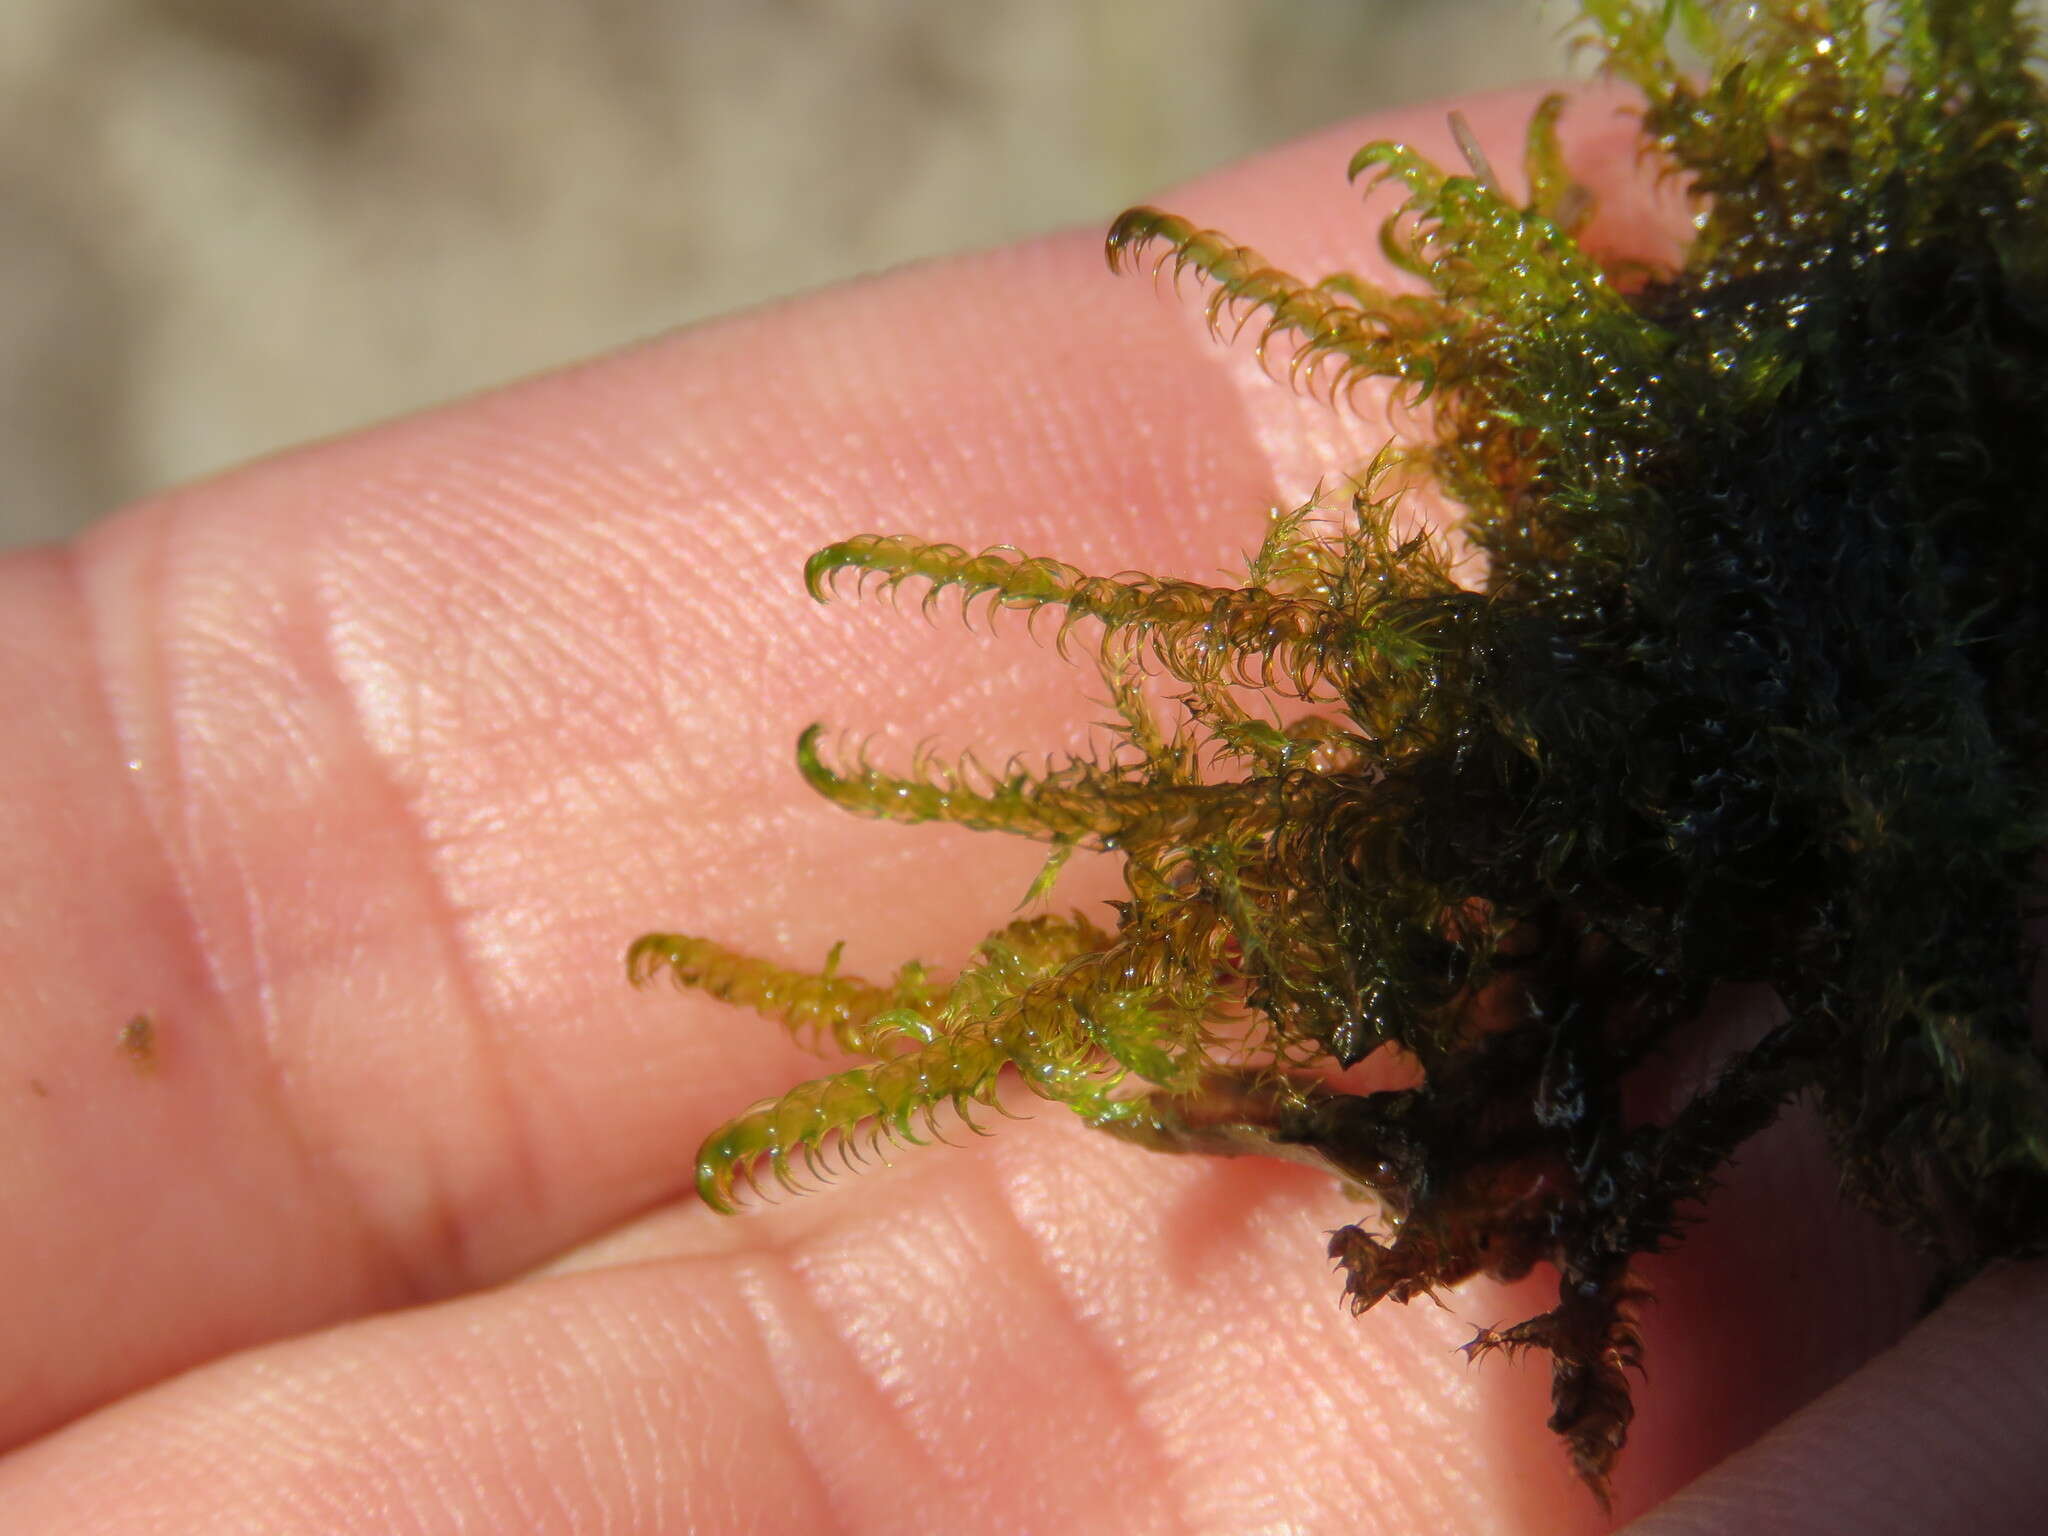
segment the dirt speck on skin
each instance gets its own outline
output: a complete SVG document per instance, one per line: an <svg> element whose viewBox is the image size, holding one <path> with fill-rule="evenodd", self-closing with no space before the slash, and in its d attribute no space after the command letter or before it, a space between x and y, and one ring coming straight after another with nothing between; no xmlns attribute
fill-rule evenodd
<svg viewBox="0 0 2048 1536"><path fill-rule="evenodd" d="M118 1048L138 1074L153 1074L158 1066L159 1036L158 1025L149 1013L138 1013L124 1023L117 1037Z"/></svg>

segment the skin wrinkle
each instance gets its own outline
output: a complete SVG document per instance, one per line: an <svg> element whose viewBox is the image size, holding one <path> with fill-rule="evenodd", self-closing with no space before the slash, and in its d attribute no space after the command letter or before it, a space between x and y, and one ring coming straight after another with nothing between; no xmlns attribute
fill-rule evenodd
<svg viewBox="0 0 2048 1536"><path fill-rule="evenodd" d="M1157 1501L1171 1511L1175 1529L1191 1529L1186 1490L1149 1402L1138 1389L1130 1367L1108 1343L1076 1290L1064 1283L1064 1277L1012 1199L1015 1183L1001 1175L988 1159L973 1165L974 1181L988 1192L987 1208L998 1212L1014 1241L1031 1257L1039 1285L1056 1300L1070 1331L1084 1342L1098 1375L1109 1382L1141 1440L1150 1466L1143 1480L1133 1476L1132 1483L1160 1491Z"/></svg>
<svg viewBox="0 0 2048 1536"><path fill-rule="evenodd" d="M531 1125L514 1088L503 1044L511 1033L495 1025L483 1001L475 963L441 869L438 850L389 760L380 752L368 729L359 692L336 652L336 634L343 620L326 582L316 578L310 585L319 611L320 657L334 692L346 705L353 741L397 815L416 857L415 877L438 924L447 976L454 990L455 1010L467 1037L471 1096L488 1103L496 1137L493 1180L533 1212L548 1205ZM379 1246L400 1267L412 1299L422 1299L475 1283L484 1270L477 1257L480 1245L471 1230L478 1220L474 1193L465 1199L451 1193L445 1169L425 1172L432 1217L421 1226L440 1262L424 1262L417 1238L389 1231L374 1234ZM352 1207L368 1215L360 1191L350 1190Z"/></svg>
<svg viewBox="0 0 2048 1536"><path fill-rule="evenodd" d="M812 1265L823 1265L822 1244L815 1236L811 1241L794 1244L780 1255L798 1289L842 1347L845 1356L912 1445L929 1473L930 1485L943 1488L955 1496L972 1493L976 1485L964 1472L935 1455L928 1426L920 1424L916 1406L919 1400L918 1385L907 1371L891 1372L885 1360L857 1346L854 1334L858 1317L835 1314L823 1299L829 1285L811 1272ZM788 1384L778 1372L775 1389L786 1397ZM884 1353L893 1360L899 1353L892 1346ZM902 1375L906 1380L892 1380L891 1375Z"/></svg>
<svg viewBox="0 0 2048 1536"><path fill-rule="evenodd" d="M1171 1408L1163 1408L1137 1379L1144 1372L1130 1357L1129 1349L1120 1351L1105 1341L1105 1333L1080 1287L1068 1283L1068 1268L1050 1251L1042 1224L1032 1221L1019 1202L1029 1190L995 1158L982 1158L977 1171L979 1178L993 1189L994 1200L1026 1251L1033 1254L1047 1288L1059 1298L1076 1331L1090 1343L1091 1349L1116 1384L1155 1464L1154 1485L1164 1487L1179 1530L1199 1530L1193 1514L1193 1492L1175 1470L1175 1462L1166 1449L1169 1431L1160 1423L1162 1413L1174 1418Z"/></svg>
<svg viewBox="0 0 2048 1536"><path fill-rule="evenodd" d="M70 579L94 645L93 668L120 762L141 764L130 776L145 822L179 897L179 928L188 933L208 989L208 999L223 1020L229 1017L228 990L216 943L199 908L189 862L182 854L191 841L186 834L191 800L183 734L176 727L164 679L170 670L168 641L154 617L163 613L161 599L169 548L180 525L174 512L163 517L152 539L145 567L152 620L139 625L151 682L138 684L131 697L156 702L159 719L149 739L162 750L153 753L142 739L141 725L123 705L120 670L113 661L103 603L88 574L78 569L89 544L72 545L69 554ZM300 1146L302 1166L311 1167L310 1153ZM154 794L149 790L152 778L161 786Z"/></svg>
<svg viewBox="0 0 2048 1536"><path fill-rule="evenodd" d="M258 1019L264 1080L276 1109L275 1120L322 1206L342 1212L356 1237L369 1292L384 1305L400 1305L443 1292L447 1285L433 1286L417 1254L408 1252L402 1236L374 1215L365 1189L347 1175L343 1160L315 1156L294 1084L297 1079L289 1027L278 1008L264 904L257 893L236 839L225 839L216 848L235 870L235 893L246 916L249 962L257 980L252 992ZM201 801L180 735L173 729L173 798L183 807L179 820L189 825ZM222 1018L228 1018L224 978L208 943L208 968L223 1002ZM216 635L240 654L247 643L240 635ZM166 519L174 532L187 503L169 510ZM453 1221L452 1213L429 1225L428 1231ZM176 683L161 690L166 700L176 697ZM159 636L158 648L168 654L168 640ZM445 1196L431 1203L446 1209ZM358 729L356 741L368 751ZM323 650L328 638L323 625Z"/></svg>
<svg viewBox="0 0 2048 1536"><path fill-rule="evenodd" d="M186 825L190 795L183 740L169 718L169 688L124 687L126 669L116 663L108 616L115 599L90 578L80 561L89 546L82 540L64 548L64 572L89 638L91 674L118 762L143 766L125 774L156 852L178 897L175 927L193 956L206 993L193 1001L203 1017L208 1012L225 1027L215 1032L215 1041L237 1039L217 948L198 909L191 870L166 825ZM298 1116L291 1112L289 1074L279 1048L280 1035L266 988L257 993L263 1013L257 1080L264 1086L264 1116L278 1148L290 1159L299 1182L330 1215L338 1215L369 1250L377 1233L355 1189L321 1174L326 1161L316 1157ZM150 597L160 596L165 553L180 526L175 509L166 513L141 567ZM148 619L137 627L155 677L160 680L169 672L167 643L159 621L164 607L152 600ZM164 745L160 755L146 748L129 700L150 698L163 706L164 719L154 737ZM385 1294L389 1286L371 1280L364 1288L371 1294ZM386 1256L395 1273L403 1273L402 1260ZM150 780L161 786L151 794Z"/></svg>
<svg viewBox="0 0 2048 1536"><path fill-rule="evenodd" d="M160 832L200 943L200 949L223 1022L233 1019L220 941L202 914L188 859L198 801L186 737L176 723L178 684L171 635L163 621L171 551L178 537L189 528L188 500L178 500L163 511L150 596L149 620L142 626L153 663L151 674L164 718L159 735L167 761L166 820L178 833ZM250 905L247 868L231 849L225 854L234 864L244 912L249 915L248 945L256 982L252 995L256 1010L263 1080L275 1109L275 1118L310 1188L332 1196L332 1181L321 1174L325 1159L317 1158L292 1109L291 1075L283 1046L283 1023L276 1010L274 985ZM354 1190L343 1189L338 1204L358 1233L368 1240L375 1236L366 1210L354 1201Z"/></svg>
<svg viewBox="0 0 2048 1536"><path fill-rule="evenodd" d="M805 1484L801 1503L810 1511L834 1511L839 1507L809 1443L801 1430L777 1379L774 1393L782 1411L751 1414L752 1422L774 1425L788 1451L775 1462L780 1467L799 1469ZM747 1298L724 1292L730 1304L712 1310L696 1304L688 1310L693 1319L716 1318L722 1337L744 1336L751 1346L752 1362L744 1372L730 1371L727 1377L751 1383L778 1377L778 1369L772 1345ZM753 1492L746 1477L730 1468L714 1482L722 1491L720 1520L693 1518L688 1529L719 1530L738 1528L746 1507L741 1501ZM699 1277L708 1266L686 1263L672 1286L664 1285L661 1293L694 1299L719 1287L707 1287ZM715 1429L711 1438L724 1445L736 1463L742 1442ZM669 1311L662 1311L665 1333L681 1338ZM801 1529L822 1529L816 1520L807 1520ZM674 1357L679 1362L688 1355L678 1347ZM698 1499L686 1495L686 1502L694 1506Z"/></svg>
<svg viewBox="0 0 2048 1536"><path fill-rule="evenodd" d="M78 541L61 547L64 583L82 619L91 652L91 670L107 736L123 766L136 765L123 776L152 840L152 850L179 894L176 926L209 985L210 1001L219 1012L226 1012L220 977L195 906L188 873L173 854L159 810L159 798L149 793L145 777L151 764L137 738L123 694L115 685L111 650L102 616L102 605L94 600L92 583L83 563L84 545ZM174 740L171 732L163 731L165 740Z"/></svg>
<svg viewBox="0 0 2048 1536"><path fill-rule="evenodd" d="M424 728L432 733L426 738L429 760L425 770L445 800L450 792L449 773L460 773L458 762L461 754L453 749L474 745L474 731L467 737L436 723ZM547 721L531 721L509 737L495 737L486 745L492 751L527 763L539 757L539 738L547 731ZM505 477L504 467L493 458L491 477L474 497L446 497L459 508L501 503L508 498L501 482ZM533 800L537 794L541 806L553 805L573 815L576 808L560 797L559 786L547 785L528 793L522 815L535 814ZM482 866L502 867L504 858L495 841L486 838L480 853L464 850L464 856L469 862L463 867L474 871ZM491 532L488 542L509 549L519 546L518 538L499 529L487 512L468 512L466 518ZM513 575L520 580L529 599L543 590L541 584L528 573L514 571ZM573 548L573 541L565 540L558 532L545 542L549 549ZM515 454L515 467L520 478L531 478L525 466L535 460ZM467 795L473 799L475 794L458 780L452 792L459 803ZM471 811L471 822L462 828L466 834L475 834L481 825L487 830L490 821L479 824ZM477 600L467 588L458 595L466 609ZM537 507L543 504L528 492L521 498L526 505ZM587 491L582 499L609 500L609 496ZM429 644L435 635L414 636L415 644ZM503 931L492 934L493 942L501 944L508 941ZM414 803L415 814L422 821L429 819L428 814ZM441 855L444 877L448 868L448 851L444 848ZM445 815L445 808L438 806L432 814L436 819ZM551 643L550 656L564 648L558 643ZM359 715L363 707L359 682L357 700ZM573 792L567 799L579 802L585 797ZM520 942L525 937L523 933L513 935L511 942ZM633 775L627 774L620 782L636 782ZM492 910L511 914L511 909L500 906ZM475 962L476 950L472 943L469 957ZM517 639L525 641L525 630L520 630ZM475 437L481 435L473 427L469 435ZM551 814L543 808L538 814L547 817ZM638 600L626 606L637 609ZM523 693L519 698L523 709L525 698ZM533 605L530 600L524 605L529 610ZM540 461L552 458L544 455Z"/></svg>
<svg viewBox="0 0 2048 1536"><path fill-rule="evenodd" d="M843 1379L860 1382L896 1432L896 1455L912 1457L920 1464L927 1486L944 1486L949 1480L946 1469L908 1422L901 1405L882 1385L822 1304L801 1271L799 1257L808 1240L800 1238L757 1253L758 1262L739 1261L729 1288L743 1302L768 1367L766 1375L782 1408L792 1442L817 1483L820 1507L838 1512L846 1510L849 1492L846 1479L821 1462L817 1437L807 1431L817 1416L797 1406L805 1399L792 1389L794 1381L819 1374L804 1350L814 1346L819 1335L836 1351ZM816 1326L805 1330L805 1344L791 1341L792 1328L780 1320L783 1309L800 1305ZM786 1284L776 1287L765 1281L767 1275L779 1275ZM838 1529L854 1529L842 1512Z"/></svg>
<svg viewBox="0 0 2048 1536"><path fill-rule="evenodd" d="M1455 1499L1460 1480L1422 1491L1407 1473L1452 1465L1443 1440L1469 1421L1461 1413L1441 1417L1410 1404L1412 1382L1428 1397L1443 1389L1441 1371L1459 1363L1425 1316L1396 1312L1361 1321L1343 1315L1336 1287L1325 1282L1320 1263L1298 1263L1315 1248L1316 1212L1336 1209L1298 1170L1281 1170L1282 1183L1269 1185L1250 1162L1174 1161L1163 1162L1159 1175L1177 1186L1162 1227L1198 1237L1189 1273L1173 1276L1174 1290L1137 1309L1119 1294L1135 1371L1168 1384L1158 1398L1172 1436L1185 1440L1193 1485L1182 1490L1188 1529L1236 1533L1250 1520L1272 1521L1280 1510L1307 1530L1356 1521L1355 1511L1387 1506L1399 1510L1382 1529L1471 1530L1475 1504ZM1259 1273L1263 1256L1296 1277L1282 1304L1291 1317L1306 1299L1309 1327L1292 1346L1297 1365L1333 1347L1344 1368L1328 1373L1304 1368L1290 1384L1279 1434L1291 1436L1296 1425L1346 1424L1348 1445L1374 1449L1348 1457L1339 1475L1283 1462L1268 1466L1243 1438L1211 1435L1209 1412L1238 1379L1227 1357L1235 1350L1256 1370L1256 1351L1242 1350L1241 1315L1229 1302L1245 1267ZM1128 1173L1094 1132L1056 1120L1045 1127L1057 1150L1030 1158L1011 1131L993 1152L1007 1174L1013 1208L1030 1208L1040 1247L1057 1243L1071 1255L1050 1260L1085 1275L1116 1268L1116 1219L1128 1198ZM1222 1350L1192 1349L1201 1377L1174 1387L1175 1365L1192 1347L1178 1337L1182 1317L1198 1319L1224 1340ZM1219 1477L1209 1449L1218 1445L1247 1463ZM1065 1163L1069 1176L1054 1181L1042 1171ZM1160 1270L1171 1275L1181 1260L1169 1260Z"/></svg>
<svg viewBox="0 0 2048 1536"><path fill-rule="evenodd" d="M925 1524L980 1528L989 1518L988 1498L1022 1498L1045 1519L1051 1510L1032 1492L1000 1494L1001 1480L1019 1475L1012 1446L1024 1409L1005 1405L1000 1389L970 1426L954 1421L956 1384L934 1375L928 1365L933 1339L919 1336L912 1315L904 1313L900 1281L875 1294L875 1308L830 1305L828 1299L849 1294L845 1280L857 1285L878 1273L876 1257L836 1251L831 1229L821 1229L783 1251L782 1260L807 1305L930 1471L929 1486L946 1491L948 1514L928 1513ZM1034 1255L1038 1246L1014 1219L987 1169L962 1159L933 1172L941 1191L923 1206L926 1222L957 1240L926 1241L926 1231L916 1233L918 1249L945 1255L945 1272L917 1275L917 1285L943 1287L948 1295L990 1295L1005 1315L1027 1317L1037 1343L1030 1352L1035 1364L1048 1354L1066 1362L1072 1351L1043 1337L1048 1313L1055 1328L1078 1325L1071 1303L1059 1288L1047 1285L1045 1266L1034 1261L1031 1276L1020 1274L1003 1242L1005 1222ZM1060 1376L1073 1401L1087 1403L1089 1418L1107 1417L1121 1448L1127 1441L1125 1425L1152 1451L1160 1449L1146 1422L1124 1411L1093 1388L1097 1377L1063 1369ZM1115 1524L1084 1524L1077 1529L1151 1530L1188 1528L1135 1520L1126 1508L1145 1480L1121 1476L1114 1479ZM1017 1347L999 1335L991 1339L982 1367L1000 1382L1003 1362ZM932 1450L934 1435L950 1435L960 1462L948 1462ZM942 1335L966 1325L985 1335L987 1325L954 1317L937 1325ZM1116 1374L1083 1328L1093 1362ZM1071 1435L1058 1423L1052 1426L1054 1444L1064 1444ZM1092 1506L1078 1502L1056 1506L1069 1513ZM981 1462L988 1449L995 1449L994 1465ZM1102 1496L1077 1492L1075 1500ZM1044 1385L1033 1377L1027 1391Z"/></svg>

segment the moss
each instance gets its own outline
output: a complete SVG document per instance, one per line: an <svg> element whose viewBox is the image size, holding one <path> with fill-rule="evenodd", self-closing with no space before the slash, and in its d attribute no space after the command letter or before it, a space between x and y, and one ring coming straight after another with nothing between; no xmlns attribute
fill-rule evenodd
<svg viewBox="0 0 2048 1536"><path fill-rule="evenodd" d="M1340 396L1359 379L1387 379L1431 407L1436 437L1372 465L1351 499L1277 520L1240 586L1085 575L1055 561L870 535L821 550L805 573L815 594L849 582L1060 613L1060 638L1095 650L1119 712L1120 750L1036 775L828 764L808 732L799 751L805 778L850 811L1013 832L1068 849L1116 850L1129 887L1108 932L1079 917L1013 923L948 979L910 965L889 984L789 972L688 937L641 939L631 965L757 1008L864 1060L734 1119L704 1144L699 1187L722 1210L763 1165L778 1178L869 1135L910 1137L938 1108L989 1106L1006 1073L1111 1132L1152 1148L1306 1157L1376 1195L1384 1220L1331 1240L1353 1309L1548 1263L1559 1275L1557 1308L1469 1346L1551 1353L1555 1428L1585 1481L1600 1491L1629 1426L1634 1256L1667 1246L1721 1164L1797 1094L1819 1105L1851 1192L1936 1255L1945 1281L2048 1245L2048 1079L2026 1007L2044 830L2044 555L2048 555L2048 139L2026 31L2008 0L1769 0L1755 6L1584 0L1587 33L1642 96L1644 138L1710 207L1683 262L1667 272L1609 269L1573 238L1591 207L1559 155L1549 101L1528 130L1526 203L1510 200L1475 147L1454 173L1395 143L1367 145L1351 169L1402 194L1382 246L1415 285L1395 293L1345 275L1309 285L1164 212L1134 209L1109 234L1110 262L1198 273L1216 323L1257 323L1298 382ZM1784 1019L1664 1123L1625 1114L1627 1080L1732 985L1772 989ZM1454 583L1440 546L1396 531L1400 488L1426 476L1464 508L1463 534L1488 562L1482 591ZM1330 1074L1383 1049L1414 1058L1415 1087L1351 1095ZM1666 48L1675 23L1710 66L1688 76Z"/></svg>

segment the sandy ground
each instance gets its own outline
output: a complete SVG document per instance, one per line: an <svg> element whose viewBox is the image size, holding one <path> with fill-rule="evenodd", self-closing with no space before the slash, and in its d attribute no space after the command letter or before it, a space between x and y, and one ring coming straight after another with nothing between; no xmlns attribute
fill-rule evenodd
<svg viewBox="0 0 2048 1536"><path fill-rule="evenodd" d="M734 308L918 257L1107 217L1162 185L1341 116L1561 69L1560 7L1523 0L498 0L3 0L0 25L0 544L54 537L145 491Z"/></svg>

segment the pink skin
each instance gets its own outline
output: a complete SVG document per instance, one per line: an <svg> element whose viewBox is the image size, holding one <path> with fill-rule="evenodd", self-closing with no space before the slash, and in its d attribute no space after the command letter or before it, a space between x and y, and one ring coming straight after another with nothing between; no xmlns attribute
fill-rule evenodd
<svg viewBox="0 0 2048 1536"><path fill-rule="evenodd" d="M647 926L681 927L804 964L843 936L851 969L955 958L1009 912L1036 862L1028 845L846 819L802 789L789 750L808 720L1007 753L1078 741L1091 685L1010 623L992 640L851 602L817 609L796 581L806 552L869 529L1018 545L1094 568L1211 575L1257 539L1260 511L1370 448L1380 428L1309 407L1207 342L1188 306L1105 274L1094 231L890 275L718 324L160 498L61 548L0 562L0 813L1 1097L0 1529L30 1531L1326 1530L1576 1532L1609 1528L1544 1430L1542 1364L1463 1366L1455 1345L1544 1305L1539 1280L1348 1318L1322 1240L1355 1211L1327 1181L1290 1166L1157 1159L1044 1112L970 1151L918 1152L828 1195L722 1220L688 1193L698 1138L742 1105L819 1069L768 1026L698 997L626 990L622 948ZM1679 1261L1651 1263L1647 1381L1613 1519L1645 1511L1883 1348L1907 1321L1915 1271L1880 1233L1827 1205L1830 1176L1811 1128L1795 1118L1747 1156ZM1696 1532L1792 1506L1817 1530L1943 1529L1908 1518L1960 1459L1989 1529L2040 1495L2040 1390L2017 1365L2048 1348L2038 1277L2011 1270L1707 1482L1656 1529ZM1385 133L1452 155L1441 113L1427 110L1339 128L1165 198L1301 270L1373 266L1372 228L1338 178L1351 147ZM1567 116L1574 164L1605 189L1605 244L1663 249L1683 211L1635 168L1629 125L1599 96ZM1467 106L1496 163L1513 164L1526 93ZM154 1018L154 1068L122 1051L126 1021ZM1930 1429L1931 1387L1969 1379ZM1108 889L1098 868L1075 875L1070 900Z"/></svg>

